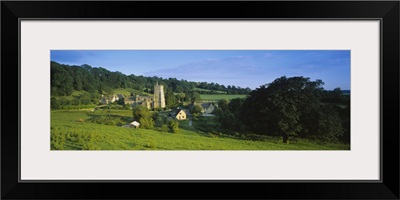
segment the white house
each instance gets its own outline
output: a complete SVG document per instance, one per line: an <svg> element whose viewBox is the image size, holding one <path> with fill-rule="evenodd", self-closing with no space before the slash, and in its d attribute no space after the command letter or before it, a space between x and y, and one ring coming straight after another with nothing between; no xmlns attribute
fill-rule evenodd
<svg viewBox="0 0 400 200"><path fill-rule="evenodd" d="M175 113L175 116L174 117L179 120L186 120L187 118L186 112L182 109L177 109Z"/></svg>
<svg viewBox="0 0 400 200"><path fill-rule="evenodd" d="M139 128L140 124L139 122L135 121L132 122L128 125L135 127L135 128Z"/></svg>

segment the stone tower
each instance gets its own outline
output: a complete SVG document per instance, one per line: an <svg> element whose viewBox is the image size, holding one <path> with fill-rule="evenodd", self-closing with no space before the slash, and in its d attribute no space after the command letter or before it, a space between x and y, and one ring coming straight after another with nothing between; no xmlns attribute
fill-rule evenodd
<svg viewBox="0 0 400 200"><path fill-rule="evenodd" d="M154 87L154 109L160 108L164 108L166 107L165 104L164 90L163 85L158 85L158 81L157 83Z"/></svg>

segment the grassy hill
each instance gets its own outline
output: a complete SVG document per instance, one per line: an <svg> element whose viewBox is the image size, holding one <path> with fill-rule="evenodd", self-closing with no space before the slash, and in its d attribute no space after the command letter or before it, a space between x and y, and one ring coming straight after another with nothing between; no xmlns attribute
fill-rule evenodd
<svg viewBox="0 0 400 200"><path fill-rule="evenodd" d="M211 91L213 90L198 88L194 88L194 91L211 92L213 92ZM227 94L227 92L223 91L213 91L214 92L220 94Z"/></svg>
<svg viewBox="0 0 400 200"><path fill-rule="evenodd" d="M194 127L188 126L188 121L180 122L181 130L179 134L170 133L157 128L149 130L145 129L122 128L119 124L111 125L97 124L89 120L95 116L107 116L117 119L118 123L128 123L131 119L131 110L99 110L94 112L82 111L51 111L51 136L52 150L60 149L65 150L324 150L349 149L349 145L339 144L318 144L311 141L300 139L288 145L281 142L281 138L269 138L268 140L258 141L243 139L239 139L226 136L219 136L199 131Z"/></svg>
<svg viewBox="0 0 400 200"><path fill-rule="evenodd" d="M132 88L115 88L117 89L113 89L112 92L114 94L122 94L126 96L130 96L131 92L132 93L136 95L137 94L141 94L138 90L130 89ZM147 96L151 96L154 95L149 93L143 92L142 92L142 96L143 95Z"/></svg>
<svg viewBox="0 0 400 200"><path fill-rule="evenodd" d="M241 95L225 94L200 94L200 98L203 100L208 101L215 101L223 99L232 100L230 99L240 98L244 98L248 95Z"/></svg>

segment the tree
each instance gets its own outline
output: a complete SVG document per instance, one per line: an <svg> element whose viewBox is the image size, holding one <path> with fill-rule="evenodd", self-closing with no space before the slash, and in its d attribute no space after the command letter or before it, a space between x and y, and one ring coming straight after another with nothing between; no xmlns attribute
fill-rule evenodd
<svg viewBox="0 0 400 200"><path fill-rule="evenodd" d="M102 88L105 93L105 94L110 95L112 95L112 88L108 86L103 86Z"/></svg>
<svg viewBox="0 0 400 200"><path fill-rule="evenodd" d="M154 121L152 117L152 115L146 107L138 105L137 105L132 108L133 118L134 120L138 120L141 128L150 129L154 127Z"/></svg>
<svg viewBox="0 0 400 200"><path fill-rule="evenodd" d="M152 118L141 118L139 119L140 127L146 129L150 129L154 127L154 122Z"/></svg>
<svg viewBox="0 0 400 200"><path fill-rule="evenodd" d="M218 101L218 107L225 111L226 110L228 109L228 102L229 104L228 100L224 99L222 99Z"/></svg>
<svg viewBox="0 0 400 200"><path fill-rule="evenodd" d="M198 114L202 113L202 107L199 105L194 105L192 109L191 110L192 113L194 114Z"/></svg>
<svg viewBox="0 0 400 200"><path fill-rule="evenodd" d="M177 93L180 93L184 91L182 86L181 85L177 85L175 89L176 94Z"/></svg>
<svg viewBox="0 0 400 200"><path fill-rule="evenodd" d="M223 110L219 108L217 112L216 113L217 120L221 125L223 128L231 130L235 130L237 129L236 126L240 125L237 122L237 121L236 117L228 110Z"/></svg>
<svg viewBox="0 0 400 200"><path fill-rule="evenodd" d="M180 133L179 124L179 122L175 120L170 120L169 123L169 127L171 131L171 132L176 133Z"/></svg>
<svg viewBox="0 0 400 200"><path fill-rule="evenodd" d="M51 109L57 109L61 108L61 102L54 97L51 97Z"/></svg>
<svg viewBox="0 0 400 200"><path fill-rule="evenodd" d="M196 92L192 92L191 95L191 100L192 102L196 102L201 100L200 94Z"/></svg>
<svg viewBox="0 0 400 200"><path fill-rule="evenodd" d="M245 99L240 98L236 98L231 100L230 101L228 105L228 108L230 112L236 116L238 118L242 109L243 104Z"/></svg>
<svg viewBox="0 0 400 200"><path fill-rule="evenodd" d="M73 85L74 80L71 76L70 72L67 70L68 68L59 64L55 62L51 62L51 79L52 95L71 95L74 88Z"/></svg>
<svg viewBox="0 0 400 200"><path fill-rule="evenodd" d="M255 132L260 134L281 135L284 143L289 143L290 137L297 136L305 137L316 136L316 138L333 138L339 135L341 131L341 124L336 122L338 117L336 113L329 110L322 104L320 100L323 89L322 87L323 83L321 80L312 81L308 78L300 77L295 77L287 78L284 76L275 80L270 84L262 86L251 92L249 97L245 101L240 115L240 119Z"/></svg>
<svg viewBox="0 0 400 200"><path fill-rule="evenodd" d="M185 92L184 102L191 102L192 98L192 97L188 91Z"/></svg>
<svg viewBox="0 0 400 200"><path fill-rule="evenodd" d="M151 115L149 111L146 107L139 105L137 105L132 108L133 118L135 120L140 120L141 118L146 119L151 118Z"/></svg>
<svg viewBox="0 0 400 200"><path fill-rule="evenodd" d="M180 102L183 102L185 97L186 97L185 93L181 93L177 94L177 96Z"/></svg>
<svg viewBox="0 0 400 200"><path fill-rule="evenodd" d="M122 97L118 99L117 104L120 105L125 105L125 102L124 97L123 99Z"/></svg>
<svg viewBox="0 0 400 200"><path fill-rule="evenodd" d="M323 102L332 103L336 103L341 104L346 103L346 99L345 96L340 88L336 88L332 91L326 91L324 95L322 100Z"/></svg>
<svg viewBox="0 0 400 200"><path fill-rule="evenodd" d="M83 86L81 79L81 76L76 76L75 79L74 83L75 89L79 91L80 90L82 90Z"/></svg>
<svg viewBox="0 0 400 200"><path fill-rule="evenodd" d="M156 127L162 127L163 125L167 125L168 119L168 117L164 115L156 113L153 115L153 119Z"/></svg>
<svg viewBox="0 0 400 200"><path fill-rule="evenodd" d="M335 108L331 105L327 104L328 105L323 104L317 108L319 109L314 109L309 115L302 117L304 118L302 122L303 126L303 130L301 134L305 134L305 136L310 138L317 139L324 141L332 141L337 142L342 135L344 131L342 127L342 123L338 113Z"/></svg>
<svg viewBox="0 0 400 200"><path fill-rule="evenodd" d="M227 104L226 105L227 100L219 101L222 106L222 108L220 107L215 110L214 113L217 117L218 122L220 123L223 128L233 131L242 131L246 128L242 125L244 124L239 120L240 116L240 112L241 112L244 99L236 98L237 99L233 99Z"/></svg>
<svg viewBox="0 0 400 200"><path fill-rule="evenodd" d="M171 78L165 79L154 76L152 77L136 76L132 74L127 76L118 71L113 72L101 67L92 67L86 64L80 65L66 65L51 61L51 96L60 99L61 96L71 96L74 90L89 92L91 98L88 103L98 103L101 95L103 94L108 96L113 95L113 91L117 88L123 88L133 90L139 95L142 95L144 91L149 93L153 93L153 88L156 82L164 86L166 93L165 95L167 106L171 107L176 106L179 102L196 102L201 100L200 94L219 94L219 91L227 91L226 87L217 83L197 82L190 82L186 80L178 80L175 78ZM247 94L250 92L242 88L235 86L229 86L230 93ZM79 105L79 100L74 100L70 102ZM82 98L81 105L87 104L83 102L84 98ZM202 87L205 90L197 90ZM130 96L134 96L132 92ZM66 106L70 104L62 104Z"/></svg>
<svg viewBox="0 0 400 200"><path fill-rule="evenodd" d="M172 90L173 89L168 88L166 91L165 98L167 108L168 107L172 107L176 105L177 101L177 100Z"/></svg>

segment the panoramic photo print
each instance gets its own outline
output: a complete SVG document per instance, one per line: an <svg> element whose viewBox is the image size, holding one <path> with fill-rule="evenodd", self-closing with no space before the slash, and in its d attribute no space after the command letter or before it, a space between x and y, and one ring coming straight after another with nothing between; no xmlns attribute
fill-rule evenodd
<svg viewBox="0 0 400 200"><path fill-rule="evenodd" d="M350 150L350 50L50 50L51 85L50 90L51 97L50 150L243 150Z"/></svg>

